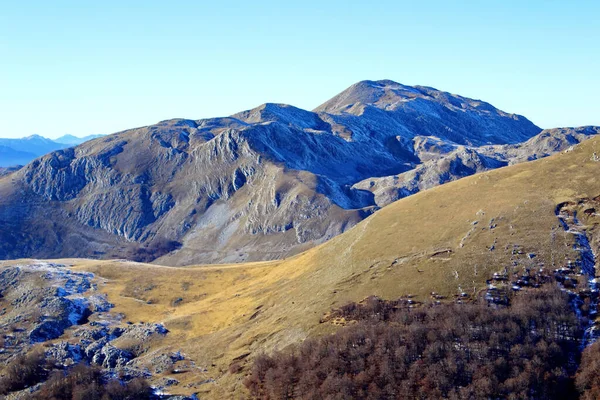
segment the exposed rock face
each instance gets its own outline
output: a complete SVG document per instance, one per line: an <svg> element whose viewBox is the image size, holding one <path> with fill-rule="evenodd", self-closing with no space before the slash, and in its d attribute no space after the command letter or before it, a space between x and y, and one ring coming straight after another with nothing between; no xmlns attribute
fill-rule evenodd
<svg viewBox="0 0 600 400"><path fill-rule="evenodd" d="M458 144L478 146L487 144L518 143L528 139L539 132L539 128L522 116L506 113L483 101L471 99L423 86L407 86L388 80L381 81L361 81L317 108L315 111L333 114L333 120L342 124L346 120L356 120L356 115L361 117L356 125L361 126L364 134L377 132L389 135L389 131L396 131L399 136L411 138L418 136L432 136ZM383 119L386 123L388 132L382 131L380 127Z"/></svg>
<svg viewBox="0 0 600 400"><path fill-rule="evenodd" d="M367 179L355 184L353 188L371 191L375 196L375 201L377 205L382 207L399 199L426 189L479 172L545 157L558 152L567 150L580 142L600 133L600 127L589 127L546 129L527 141L519 144L472 147L461 146L429 137L423 138L419 137L414 140L415 152L424 162L408 172L385 177Z"/></svg>
<svg viewBox="0 0 600 400"><path fill-rule="evenodd" d="M109 309L111 306L101 294L83 298L82 294L90 289L92 274L69 271L60 265L45 263L18 265L2 269L0 273L0 294L2 302L6 304L0 317L0 329L8 329L14 326L23 325L23 329L16 331L14 339L15 343L21 341L17 336L27 335L29 344L39 343L58 338L62 335L67 328L85 321L89 315L96 311Z"/></svg>
<svg viewBox="0 0 600 400"><path fill-rule="evenodd" d="M98 365L113 372L117 371L125 371L138 376L145 375L149 376L153 373L158 374L165 370L151 372L146 370L137 359L138 355L129 349L118 347L125 343L142 345L152 338L166 335L168 331L161 324L137 323L124 329L107 325L93 324L79 327L74 333L72 339L55 344L48 349L47 355L52 357L59 363L63 365L70 365L82 361ZM159 357L180 362L184 358L179 352L177 358L173 359L173 354L161 353L155 357Z"/></svg>
<svg viewBox="0 0 600 400"><path fill-rule="evenodd" d="M117 348L109 345L104 345L92 358L92 362L96 364L101 365L105 368L112 368L121 367L125 365L134 357L132 353L128 351Z"/></svg>
<svg viewBox="0 0 600 400"><path fill-rule="evenodd" d="M184 264L208 262L233 262L279 258L296 253L347 230L382 205L425 188L480 171L506 165L528 151L542 153L554 147L549 140L530 144L529 150L508 146L531 138L541 131L526 118L497 110L489 104L424 87L408 87L389 81L367 81L358 83L312 112L285 105L268 104L228 117L195 121L176 119L111 135L41 157L0 182L0 258L39 257L73 257L127 258L145 261L158 259L162 264ZM558 143L568 133L555 132Z"/></svg>
<svg viewBox="0 0 600 400"><path fill-rule="evenodd" d="M135 377L154 378L175 368L176 363L185 362L184 365L194 365L192 360L187 360L181 352L155 350L147 353L148 342L168 335L168 330L160 323L124 323L121 315L111 311L113 305L107 301L105 294L100 294L97 285L104 283L90 273L71 270L63 265L44 262L34 262L0 267L0 337L3 343L0 353L0 362L5 363L17 355L25 353L37 344L43 343L46 357L59 365L68 366L79 363L94 364L102 368L105 375L113 377L118 376L126 381ZM157 378L160 388L179 384L175 379ZM27 399L30 388L12 395L22 395Z"/></svg>

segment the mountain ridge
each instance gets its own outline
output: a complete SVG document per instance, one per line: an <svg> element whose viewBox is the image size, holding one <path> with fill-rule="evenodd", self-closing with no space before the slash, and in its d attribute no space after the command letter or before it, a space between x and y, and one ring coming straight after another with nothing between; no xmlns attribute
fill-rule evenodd
<svg viewBox="0 0 600 400"><path fill-rule="evenodd" d="M105 135L101 134L89 135L81 137L75 136L70 134L66 134L64 135L52 140L55 142L68 145L77 145L90 140L105 136Z"/></svg>
<svg viewBox="0 0 600 400"><path fill-rule="evenodd" d="M234 262L280 258L297 253L342 233L393 199L395 195L379 196L376 185L367 188L361 182L409 173L436 158L444 166L454 156L454 174L443 173L441 166L431 168L439 177L423 187L441 183L506 164L508 148L494 148L534 137L543 131L525 118L502 112L485 103L424 87L414 89L388 81L363 81L349 88L366 85L359 94L370 96L376 103L359 105L364 109L357 115L325 105L315 113L287 105L269 103L226 117L197 120L175 119L117 133L43 156L0 182L0 226L5 226L4 244L0 246L0 258L76 256L80 257L123 258L177 265L205 262ZM10 217L24 208L32 211L24 226L15 227ZM73 231L89 237L89 241L75 245ZM412 100L395 103L404 91L414 94ZM411 194L421 189L417 183L415 189L404 192L392 185L396 193ZM557 140L566 142L567 131L557 135ZM41 209L48 209L44 218L36 218ZM49 232L42 241L38 236L41 232ZM462 145L461 153L451 153ZM379 185L388 191L390 184Z"/></svg>

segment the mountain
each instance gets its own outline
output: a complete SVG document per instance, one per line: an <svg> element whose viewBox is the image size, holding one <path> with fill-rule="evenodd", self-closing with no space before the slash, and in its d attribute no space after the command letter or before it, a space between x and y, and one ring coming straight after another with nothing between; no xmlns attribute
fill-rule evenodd
<svg viewBox="0 0 600 400"><path fill-rule="evenodd" d="M377 206L374 194L355 185L363 180L405 173L424 163L414 145L425 136L443 142L447 146L476 146L510 144L528 140L542 130L523 117L503 112L486 103L423 87L409 87L389 81L364 81L353 86L312 112L287 105L269 103L228 117L197 120L176 119L118 133L54 152L38 159L12 175L11 182L0 182L0 225L3 233L0 258L69 256L136 259L178 265L201 262L233 262L281 258L299 252L342 233L375 211ZM26 220L15 227L16 214Z"/></svg>
<svg viewBox="0 0 600 400"><path fill-rule="evenodd" d="M475 100L461 100L465 108L457 109L458 96L437 94L417 101L428 103L428 113L410 111L412 99L386 109L390 81L359 83L371 97L342 96L312 112L281 104L267 104L227 117L194 121L179 119L121 132L50 153L0 179L0 254L5 258L69 258L50 262L33 260L1 261L0 279L7 330L16 315L25 315L10 340L25 348L32 339L46 343L46 350L66 364L80 357L101 360L104 368L121 365L132 375L151 368L151 383L183 396L198 393L201 398L245 398L244 376L258 355L336 331L345 322L328 318L331 309L375 295L389 300L404 296L406 303L433 300L462 302L488 293L493 275L519 277L526 272L543 270L554 275L575 265L582 269L594 264L600 248L599 228L600 186L597 182L600 141L598 126L541 130L522 117L477 108ZM447 120L448 128L430 136L435 114ZM38 303L43 307L44 319L35 318ZM217 265L190 265L213 261L230 262ZM480 129L482 140L465 125ZM277 260L232 264L242 260L269 260ZM347 97L357 106L347 108Z"/></svg>
<svg viewBox="0 0 600 400"><path fill-rule="evenodd" d="M98 290L130 324L163 324L169 333L159 341L150 341L144 357L149 364L155 354L184 350L186 360L204 368L174 375L178 382L168 390L172 393L185 394L198 393L201 398L245 398L243 380L253 360L259 355L302 342L311 337L334 333L344 322L327 319L331 309L375 295L385 299L402 298L414 303L435 299L451 302L485 295L490 277L507 275L518 278L527 271L546 271L552 275L571 266L594 265L600 246L600 220L596 211L600 208L600 187L598 183L600 136L547 158L482 173L426 190L395 202L328 242L285 260L230 265L169 267L124 261L61 260L77 273L84 271L96 274Z"/></svg>
<svg viewBox="0 0 600 400"><path fill-rule="evenodd" d="M418 136L432 136L458 144L476 146L491 144L519 143L540 132L539 128L522 116L506 113L485 102L447 93L433 88L420 86L411 87L387 80L380 81L361 81L315 109L315 112L331 114L334 124L354 126L354 136L360 132L364 135L377 135L378 132L388 136L394 132L399 136L411 139Z"/></svg>
<svg viewBox="0 0 600 400"><path fill-rule="evenodd" d="M559 128L545 130L525 142L516 144L473 147L457 145L429 137L418 138L415 142L414 151L423 162L410 171L391 176L366 179L353 185L354 189L371 191L375 196L375 201L378 206L382 207L399 199L438 185L477 173L509 165L541 158L566 150L579 143L596 135L600 134L600 127L587 126L575 128Z"/></svg>
<svg viewBox="0 0 600 400"><path fill-rule="evenodd" d="M7 167L17 165L23 165L38 157L51 152L55 150L67 147L64 145L38 135L32 135L27 137L19 139L0 139L0 167Z"/></svg>
<svg viewBox="0 0 600 400"><path fill-rule="evenodd" d="M82 138L78 138L71 135L67 135L55 140L45 138L39 135L32 135L24 138L12 139L0 138L0 167L10 167L18 165L24 165L39 157L54 151L82 143L88 140L102 136L103 135L93 135Z"/></svg>
<svg viewBox="0 0 600 400"><path fill-rule="evenodd" d="M33 153L16 150L8 146L0 145L0 168L5 167L10 167L19 165L23 165L27 163L37 156Z"/></svg>
<svg viewBox="0 0 600 400"><path fill-rule="evenodd" d="M67 134L55 139L54 138L54 142L63 144L71 146L78 145L87 141L101 137L106 136L101 134L84 136L85 137L78 137L73 135Z"/></svg>

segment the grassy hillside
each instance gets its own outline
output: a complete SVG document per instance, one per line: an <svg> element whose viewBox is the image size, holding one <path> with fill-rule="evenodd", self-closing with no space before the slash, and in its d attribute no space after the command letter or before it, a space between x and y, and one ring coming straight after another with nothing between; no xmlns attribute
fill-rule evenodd
<svg viewBox="0 0 600 400"><path fill-rule="evenodd" d="M449 298L460 293L474 295L481 290L492 273L506 268L539 267L555 268L576 257L572 248L573 236L564 231L555 214L558 203L600 196L600 184L597 179L600 167L593 154L600 149L600 139L591 139L571 151L537 161L509 167L470 177L417 194L387 206L344 234L320 246L283 261L229 265L185 267L169 267L117 261L63 260L78 269L91 271L106 279L101 288L116 305L115 311L125 313L125 320L163 322L171 332L160 345L184 350L202 371L177 374L181 383L172 392L206 392L215 398L243 393L241 381L244 375L228 373L228 366L237 359L243 364L257 354L284 347L312 335L332 332L333 325L319 323L321 317L333 307L371 295L390 299L409 294L424 300L434 291Z"/></svg>

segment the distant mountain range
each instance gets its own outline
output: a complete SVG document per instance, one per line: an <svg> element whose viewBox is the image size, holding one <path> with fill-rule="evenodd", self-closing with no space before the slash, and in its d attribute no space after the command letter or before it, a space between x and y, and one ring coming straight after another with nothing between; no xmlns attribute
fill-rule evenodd
<svg viewBox="0 0 600 400"><path fill-rule="evenodd" d="M384 205L424 189L482 171L542 157L561 151L600 132L598 127L564 128L543 131L524 117L499 110L488 103L421 86L412 87L386 80L359 82L310 112L288 105L268 103L228 117L197 120L176 119L117 133L70 148L57 150L0 179L0 258L44 257L70 257L125 258L174 265L273 259L295 254L346 231Z"/></svg>
<svg viewBox="0 0 600 400"><path fill-rule="evenodd" d="M104 135L92 135L80 138L72 135L65 135L59 138L53 140L37 135L32 135L27 137L15 139L0 138L0 167L11 167L19 165L25 165L36 158L53 151L80 144L86 141L103 136Z"/></svg>
<svg viewBox="0 0 600 400"><path fill-rule="evenodd" d="M78 145L87 141L101 137L106 136L101 134L84 136L85 137L79 137L72 135L67 134L60 137L56 139L54 139L55 142L67 145Z"/></svg>

